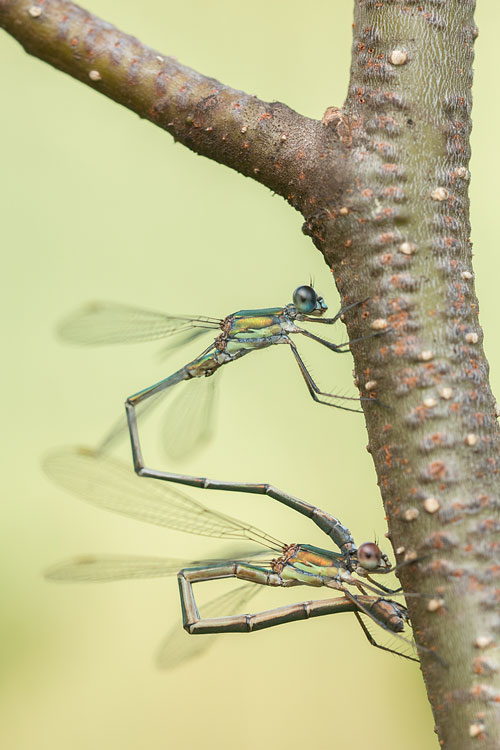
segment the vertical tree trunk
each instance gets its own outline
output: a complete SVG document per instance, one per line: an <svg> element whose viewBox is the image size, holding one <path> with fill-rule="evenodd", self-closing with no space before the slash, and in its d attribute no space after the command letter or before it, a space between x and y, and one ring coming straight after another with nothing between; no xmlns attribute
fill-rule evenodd
<svg viewBox="0 0 500 750"><path fill-rule="evenodd" d="M358 383L363 395L375 394L391 408L366 408L369 448L375 463L395 553L399 562L428 554L418 565L402 567L401 579L405 589L428 593L429 599L409 601L417 641L432 650L421 652L422 668L442 745L454 749L472 747L481 738L483 747L500 748L500 681L495 647L499 637L498 589L493 585L499 574L498 406L491 394L473 283L467 196L473 45L477 33L473 18L474 3L464 0L422 3L356 1L351 79L343 122L344 142L352 142L350 159L351 185L323 214L309 217L307 229L333 269L343 301L368 297L373 301L351 329L351 336L366 334L366 322L374 330L390 330L384 337L353 347ZM434 650L448 663L446 670L431 654Z"/></svg>

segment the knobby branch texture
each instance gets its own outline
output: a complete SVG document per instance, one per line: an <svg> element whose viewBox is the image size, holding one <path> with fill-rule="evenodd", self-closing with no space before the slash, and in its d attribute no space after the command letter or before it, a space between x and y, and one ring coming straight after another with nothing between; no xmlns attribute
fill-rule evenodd
<svg viewBox="0 0 500 750"><path fill-rule="evenodd" d="M473 47L477 31L473 21L474 0L356 0L350 86L344 108L328 107L321 122L303 117L280 103L266 103L190 70L65 0L0 0L0 24L30 52L167 130L177 141L266 185L304 215L304 228L332 270L344 304L368 297L366 305L347 314L347 328L352 339L375 331L384 334L353 345L356 379L361 395L376 395L385 406L367 403L365 410L370 450L376 467L396 560L409 563L400 570L405 591L427 593L427 598L408 598L416 639L425 649L421 651L422 670L435 718L439 743L451 750L500 747L499 578L498 407L490 391L473 281L467 195Z"/></svg>

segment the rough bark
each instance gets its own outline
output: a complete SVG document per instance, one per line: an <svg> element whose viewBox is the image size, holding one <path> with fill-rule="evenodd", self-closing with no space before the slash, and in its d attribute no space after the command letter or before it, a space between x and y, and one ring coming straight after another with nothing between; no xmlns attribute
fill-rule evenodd
<svg viewBox="0 0 500 750"><path fill-rule="evenodd" d="M490 391L471 265L467 198L473 43L476 34L472 0L356 0L350 88L344 109L329 108L321 122L305 118L281 104L263 102L191 71L65 0L0 0L0 24L29 51L159 125L188 147L256 179L287 199L305 218L304 228L331 268L344 303L368 297L364 310L347 315L352 338L379 330L383 335L352 346L360 393L376 395L385 406L370 403L365 410L370 450L374 460L397 561L421 560L400 570L405 590L426 593L430 598L409 600L417 642L429 649L421 652L422 670L435 716L440 745L454 749L500 747L500 675L495 649L500 638L498 541L499 525L497 406ZM448 664L447 669L432 654L433 650Z"/></svg>

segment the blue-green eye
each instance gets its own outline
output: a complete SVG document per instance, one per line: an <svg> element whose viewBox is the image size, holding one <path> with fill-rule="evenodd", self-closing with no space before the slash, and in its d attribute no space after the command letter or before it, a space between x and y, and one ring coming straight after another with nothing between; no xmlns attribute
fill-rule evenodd
<svg viewBox="0 0 500 750"><path fill-rule="evenodd" d="M317 301L317 294L311 286L304 285L297 288L293 295L293 302L296 308L302 313L306 314L311 312L315 309Z"/></svg>

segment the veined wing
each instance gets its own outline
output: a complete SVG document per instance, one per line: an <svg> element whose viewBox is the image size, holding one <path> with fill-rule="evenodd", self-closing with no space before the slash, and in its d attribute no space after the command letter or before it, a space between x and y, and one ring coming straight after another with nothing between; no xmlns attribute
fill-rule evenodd
<svg viewBox="0 0 500 750"><path fill-rule="evenodd" d="M169 403L162 417L162 441L166 454L171 458L177 459L193 451L194 447L200 447L209 441L213 433L217 390L221 375L216 378L194 378L178 385L175 394Z"/></svg>
<svg viewBox="0 0 500 750"><path fill-rule="evenodd" d="M117 555L95 555L90 554L78 556L66 561L57 564L48 569L44 574L47 579L56 581L79 582L98 582L162 577L175 575L184 568L195 564L181 559Z"/></svg>
<svg viewBox="0 0 500 750"><path fill-rule="evenodd" d="M96 506L156 525L209 537L251 540L276 551L281 551L283 543L253 526L208 508L168 484L152 479L137 477L130 466L111 458L84 448L61 450L48 456L44 462L45 471L56 483L79 497Z"/></svg>
<svg viewBox="0 0 500 750"><path fill-rule="evenodd" d="M185 568L223 564L234 560L243 562L248 560L253 562L263 551L246 551L238 555L236 549L234 554L229 553L219 558L200 560L191 560L150 556L110 555L91 554L79 555L51 566L44 574L45 578L52 581L73 582L104 582L174 576L180 571Z"/></svg>
<svg viewBox="0 0 500 750"><path fill-rule="evenodd" d="M159 668L166 669L171 669L188 660L202 654L212 646L219 634L191 635L185 632L180 620L167 634L158 651L156 661ZM219 617L232 614L240 614L242 609L259 591L261 587L248 582L200 607L202 617L209 618Z"/></svg>
<svg viewBox="0 0 500 750"><path fill-rule="evenodd" d="M160 313L118 303L106 302L93 302L66 318L58 327L58 332L62 339L71 343L87 345L94 345L151 341L163 338L195 328L219 329L220 319L198 316L177 316Z"/></svg>
<svg viewBox="0 0 500 750"><path fill-rule="evenodd" d="M212 330L212 326L207 324L196 328L187 329L184 331L176 331L176 335L174 339L168 342L158 353L158 361L165 362L169 356L179 349L184 347L197 340L204 335L207 329ZM218 321L214 329L219 327Z"/></svg>
<svg viewBox="0 0 500 750"><path fill-rule="evenodd" d="M170 458L178 458L192 452L197 448L209 441L213 433L214 414L216 403L217 383L220 379L220 373L217 378L194 378L184 383L179 383L175 389L167 389L138 404L136 408L138 418L141 424L143 419L153 412L161 399L168 399L168 405L161 419L162 442L166 453ZM95 449L97 453L106 453L124 438L129 438L129 431L126 417L124 413L115 423Z"/></svg>
<svg viewBox="0 0 500 750"><path fill-rule="evenodd" d="M376 619L370 617L363 613L358 614L362 622L365 630L371 637L383 650L387 650L406 659L419 662L419 656L413 638L413 633L410 625L405 623L404 635L399 633L395 633L386 627L385 624Z"/></svg>

